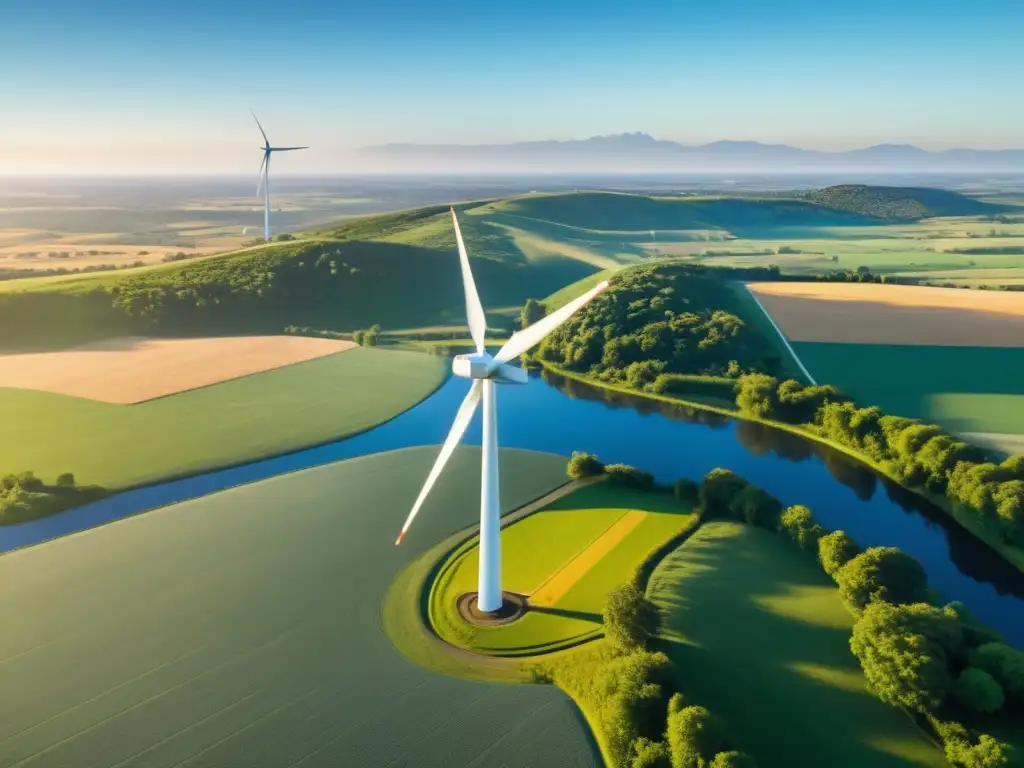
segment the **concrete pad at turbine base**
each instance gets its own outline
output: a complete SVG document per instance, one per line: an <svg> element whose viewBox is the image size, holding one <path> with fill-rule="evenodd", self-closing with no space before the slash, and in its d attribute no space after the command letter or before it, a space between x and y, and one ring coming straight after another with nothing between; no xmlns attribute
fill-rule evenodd
<svg viewBox="0 0 1024 768"><path fill-rule="evenodd" d="M457 609L460 617L468 623L480 626L501 626L514 622L523 616L529 609L526 596L515 593L503 591L502 596L503 600L501 608L493 612L483 612L477 606L478 592L464 593L457 598Z"/></svg>

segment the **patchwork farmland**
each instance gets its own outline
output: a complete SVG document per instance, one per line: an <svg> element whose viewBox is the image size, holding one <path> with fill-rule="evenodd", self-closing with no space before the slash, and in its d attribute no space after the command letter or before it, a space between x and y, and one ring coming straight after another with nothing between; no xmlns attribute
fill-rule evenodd
<svg viewBox="0 0 1024 768"><path fill-rule="evenodd" d="M877 405L887 412L937 423L979 444L1009 453L1018 452L1024 444L1024 294L877 284L841 283L752 283L747 286L792 345L794 353L818 382L839 385L864 405Z"/></svg>

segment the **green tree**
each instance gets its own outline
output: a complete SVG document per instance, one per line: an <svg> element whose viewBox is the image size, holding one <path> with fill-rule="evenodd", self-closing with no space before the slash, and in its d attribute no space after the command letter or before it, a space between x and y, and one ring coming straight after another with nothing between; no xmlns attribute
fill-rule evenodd
<svg viewBox="0 0 1024 768"><path fill-rule="evenodd" d="M841 529L822 536L818 543L818 554L819 560L825 572L834 579L841 568L860 553L860 549L852 539Z"/></svg>
<svg viewBox="0 0 1024 768"><path fill-rule="evenodd" d="M527 299L521 310L520 317L520 327L524 329L542 319L546 316L547 312L546 305L531 297Z"/></svg>
<svg viewBox="0 0 1024 768"><path fill-rule="evenodd" d="M580 480L587 477L591 477L601 475L605 470L604 464L600 461L596 455L582 452L573 452L568 464L567 469L568 476L574 480Z"/></svg>
<svg viewBox="0 0 1024 768"><path fill-rule="evenodd" d="M698 501L700 493L700 489L697 483L687 478L681 478L676 480L673 486L673 494L675 499L682 502L694 504Z"/></svg>
<svg viewBox="0 0 1024 768"><path fill-rule="evenodd" d="M56 486L64 488L74 488L76 484L74 475L71 473L63 473L56 478Z"/></svg>
<svg viewBox="0 0 1024 768"><path fill-rule="evenodd" d="M984 713L994 712L1002 708L1004 703L1004 693L1002 688L996 680L986 671L973 667L966 667L956 680L952 689L953 696L960 704L972 711Z"/></svg>
<svg viewBox="0 0 1024 768"><path fill-rule="evenodd" d="M658 622L658 610L632 583L625 583L613 589L607 597L603 612L603 620L606 638L611 646L621 652L625 652L645 647L650 636L656 631Z"/></svg>
<svg viewBox="0 0 1024 768"><path fill-rule="evenodd" d="M885 702L923 712L934 710L946 699L953 682L949 669L951 660L959 654L962 637L959 624L956 618L928 604L896 605L881 601L869 603L854 625L850 646L860 663L870 690Z"/></svg>
<svg viewBox="0 0 1024 768"><path fill-rule="evenodd" d="M748 524L772 530L776 529L782 509L781 503L761 488L751 485L747 485L734 496L730 504L730 511L733 517Z"/></svg>
<svg viewBox="0 0 1024 768"><path fill-rule="evenodd" d="M1001 642L989 642L979 647L970 653L970 664L989 673L1009 695L1024 703L1024 653Z"/></svg>
<svg viewBox="0 0 1024 768"><path fill-rule="evenodd" d="M777 392L779 385L778 380L765 374L755 373L741 376L738 383L738 389L736 403L741 412L757 417L766 418L774 416L778 408L778 401Z"/></svg>
<svg viewBox="0 0 1024 768"><path fill-rule="evenodd" d="M757 763L753 758L746 754L738 751L719 752L710 764L710 768L757 768Z"/></svg>
<svg viewBox="0 0 1024 768"><path fill-rule="evenodd" d="M700 489L700 504L706 513L722 516L729 516L733 498L749 484L744 479L730 470L715 468L705 476Z"/></svg>
<svg viewBox="0 0 1024 768"><path fill-rule="evenodd" d="M717 753L727 750L728 746L723 729L719 721L703 706L689 706L677 711L670 711L667 720L666 738L668 743L673 768L704 768L712 760Z"/></svg>
<svg viewBox="0 0 1024 768"><path fill-rule="evenodd" d="M352 337L353 341L360 346L363 346L365 339L366 332L363 330L357 330L353 332Z"/></svg>
<svg viewBox="0 0 1024 768"><path fill-rule="evenodd" d="M840 569L835 578L842 598L850 610L855 613L864 609L872 600L880 600L895 604L905 604L928 601L930 596L925 572L919 562L896 548L890 547L872 547L856 556Z"/></svg>
<svg viewBox="0 0 1024 768"><path fill-rule="evenodd" d="M631 768L671 768L671 762L667 745L661 741L655 741L641 736L633 742L632 747L633 754Z"/></svg>
<svg viewBox="0 0 1024 768"><path fill-rule="evenodd" d="M817 551L819 541L825 534L824 529L815 523L810 509L801 505L795 505L783 510L778 522L778 530L785 534L802 549L809 551Z"/></svg>
<svg viewBox="0 0 1024 768"><path fill-rule="evenodd" d="M1002 768L1016 764L1013 750L1011 746L983 733L972 736L962 724L954 722L943 722L931 717L931 723L942 740L946 758L954 765L964 768Z"/></svg>

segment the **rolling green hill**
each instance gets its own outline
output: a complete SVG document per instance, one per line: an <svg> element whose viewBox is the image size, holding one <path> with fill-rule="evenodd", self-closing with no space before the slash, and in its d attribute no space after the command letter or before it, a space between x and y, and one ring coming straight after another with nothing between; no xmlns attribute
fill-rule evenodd
<svg viewBox="0 0 1024 768"><path fill-rule="evenodd" d="M1005 206L982 202L958 193L934 188L911 188L857 185L838 185L810 192L804 196L807 201L826 208L882 219L910 221L931 217L970 216L997 214L1011 210Z"/></svg>
<svg viewBox="0 0 1024 768"><path fill-rule="evenodd" d="M266 245L206 259L124 271L0 282L0 348L21 349L68 345L123 334L178 335L280 332L289 325L344 333L379 322L385 329L456 325L463 322L464 310L455 241L447 206L432 206L347 221L307 235L300 241ZM693 261L714 266L779 266L801 272L834 270L839 249L846 264L934 263L935 249L922 249L921 238L942 235L943 248L956 248L959 239L975 247L1019 248L1014 222L981 240L971 224L955 232L892 231L890 220L938 215L991 213L1005 209L941 190L845 186L819 190L803 198L660 197L604 192L529 195L456 204L479 290L495 328L508 330L509 315L529 297L543 297L577 281L653 259ZM911 257L893 262L892 249L912 250ZM967 267L983 256L952 256Z"/></svg>

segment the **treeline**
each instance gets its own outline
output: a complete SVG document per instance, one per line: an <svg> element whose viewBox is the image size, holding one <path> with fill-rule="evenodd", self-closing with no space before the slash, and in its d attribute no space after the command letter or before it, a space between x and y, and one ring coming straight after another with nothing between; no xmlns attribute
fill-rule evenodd
<svg viewBox="0 0 1024 768"><path fill-rule="evenodd" d="M110 271L145 266L145 262L138 260L134 262L117 265L113 264L103 264L69 268L65 267L14 269L0 269L0 280L13 280L34 277L57 276L75 274L81 274Z"/></svg>
<svg viewBox="0 0 1024 768"><path fill-rule="evenodd" d="M553 667L547 674L558 686L594 703L598 711L601 732L605 734L616 765L637 768L751 768L757 764L752 758L736 750L734 741L722 721L702 706L686 704L681 693L673 691L673 665L666 655L649 647L659 628L659 611L643 594L649 569L645 567L647 559L656 562L656 551L639 566L633 579L609 592L602 614L606 644L603 651L577 657ZM567 474L575 480L604 475L610 483L647 491L674 492L678 499L691 503L697 500L697 485L683 480L671 488L660 488L651 474L625 464L604 464L595 455L575 452L568 463ZM696 526L691 524L667 544L673 547Z"/></svg>
<svg viewBox="0 0 1024 768"><path fill-rule="evenodd" d="M808 386L794 380L780 381L767 375L755 374L739 378L736 403L741 412L801 426L811 432L862 454L907 486L945 495L965 513L975 516L984 529L999 540L1015 546L1024 546L1024 456L1011 456L999 464L986 460L984 452L947 433L940 427L897 416L887 415L877 407L858 407L851 398L832 386Z"/></svg>
<svg viewBox="0 0 1024 768"><path fill-rule="evenodd" d="M934 216L957 216L997 214L1010 210L1007 206L985 203L955 192L934 188L924 188L854 185L837 185L806 193L804 199L828 208L880 219L911 221Z"/></svg>
<svg viewBox="0 0 1024 768"><path fill-rule="evenodd" d="M1016 756L1011 746L985 733L965 727L959 720L977 721L1004 708L1018 708L1024 705L1024 653L1005 644L999 634L981 625L961 603L938 606L921 564L895 547L873 547L862 551L844 531L829 532L814 521L811 510L800 505L786 508L769 494L730 471L716 468L705 477L699 491L702 515L740 521L787 536L794 545L816 557L823 570L836 582L844 604L855 618L850 647L860 663L870 691L887 703L908 709L928 725L943 744L947 760L964 768L992 768L1009 765Z"/></svg>
<svg viewBox="0 0 1024 768"><path fill-rule="evenodd" d="M98 486L81 486L77 484L73 474L65 473L58 476L54 484L48 485L29 470L15 474L8 474L0 479L0 524L14 524L50 515L102 497L106 494L106 490Z"/></svg>

